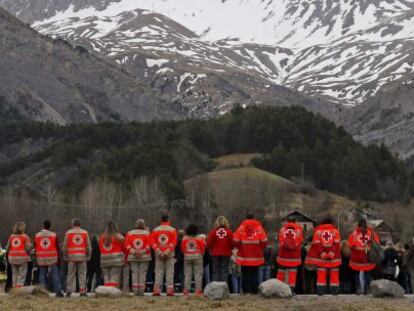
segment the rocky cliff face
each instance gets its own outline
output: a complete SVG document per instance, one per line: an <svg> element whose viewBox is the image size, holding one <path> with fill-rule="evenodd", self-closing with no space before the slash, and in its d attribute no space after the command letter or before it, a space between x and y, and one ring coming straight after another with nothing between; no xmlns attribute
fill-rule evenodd
<svg viewBox="0 0 414 311"><path fill-rule="evenodd" d="M82 47L75 47L63 40L52 40L39 34L3 10L0 10L0 69L2 80L0 86L1 114L4 119L27 119L43 121L51 121L62 124L69 122L95 122L107 120L151 120L157 118L177 118L183 115L180 110L175 111L173 106L159 99L151 89L144 85L139 83L131 76L122 72L114 65L95 56Z"/></svg>

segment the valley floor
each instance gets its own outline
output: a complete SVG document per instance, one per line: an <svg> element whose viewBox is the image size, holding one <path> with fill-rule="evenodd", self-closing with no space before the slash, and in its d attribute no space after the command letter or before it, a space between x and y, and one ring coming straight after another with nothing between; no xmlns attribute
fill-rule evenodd
<svg viewBox="0 0 414 311"><path fill-rule="evenodd" d="M100 311L104 310L117 311L130 311L134 310L147 311L176 311L187 310L202 311L206 310L261 311L269 310L276 311L304 311L308 310L317 311L372 311L376 310L387 311L410 311L414 309L414 302L413 297L408 297L404 299L376 299L358 296L339 296L335 297L329 296L322 297L312 296L297 296L292 299L287 300L265 299L255 296L236 296L224 301L210 301L206 299L193 297L187 298L180 297L170 298L165 297L157 298L150 297L140 298L131 297L115 298L73 298L69 299L65 298L61 299L52 298L30 297L19 298L10 296L0 296L0 310L7 311L27 310L36 311Z"/></svg>

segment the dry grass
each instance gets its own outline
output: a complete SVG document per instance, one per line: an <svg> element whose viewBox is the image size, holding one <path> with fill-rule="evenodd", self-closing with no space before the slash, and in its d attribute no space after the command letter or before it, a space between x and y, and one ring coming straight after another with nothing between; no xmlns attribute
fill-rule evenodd
<svg viewBox="0 0 414 311"><path fill-rule="evenodd" d="M257 311L265 311L269 310L276 311L303 311L307 310L328 311L365 311L377 310L386 311L410 311L414 309L414 303L408 299L395 300L389 299L376 299L361 297L350 296L328 297L308 297L298 296L288 300L264 299L254 296L244 296L242 297L234 297L228 300L222 301L210 301L203 298L181 298L183 297L169 298L165 297L157 298L148 297L142 298L129 297L123 298L91 298L59 299L32 297L21 299L10 297L0 297L0 309L4 311L26 310L35 311L55 311L59 310L78 311L99 311L103 310L120 311L130 311L134 310L147 311L169 311L194 310L199 311L210 310Z"/></svg>
<svg viewBox="0 0 414 311"><path fill-rule="evenodd" d="M253 154L233 154L220 157L215 159L215 160L217 164L217 170L221 170L231 168L243 167L247 167L251 166L251 160L256 157L261 155L256 153L251 153Z"/></svg>

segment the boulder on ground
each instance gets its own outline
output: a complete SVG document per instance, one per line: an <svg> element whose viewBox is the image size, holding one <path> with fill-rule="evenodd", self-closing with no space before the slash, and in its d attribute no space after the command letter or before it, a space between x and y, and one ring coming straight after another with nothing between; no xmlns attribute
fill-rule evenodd
<svg viewBox="0 0 414 311"><path fill-rule="evenodd" d="M216 281L209 283L204 290L204 296L210 299L214 300L218 300L225 299L229 298L229 291L228 286L226 282L214 282Z"/></svg>
<svg viewBox="0 0 414 311"><path fill-rule="evenodd" d="M259 289L259 291L260 295L266 298L288 298L292 297L292 292L289 286L286 284L276 279L270 279L260 284Z"/></svg>
<svg viewBox="0 0 414 311"><path fill-rule="evenodd" d="M403 298L405 294L405 290L397 283L392 281L383 279L384 280L378 280L371 282L370 287L370 291L373 297L377 297L379 298L384 297L388 297Z"/></svg>
<svg viewBox="0 0 414 311"><path fill-rule="evenodd" d="M25 296L33 296L50 297L50 292L46 289L44 287L38 286L24 286L26 287L17 288L13 288L10 292L11 295L20 297Z"/></svg>
<svg viewBox="0 0 414 311"><path fill-rule="evenodd" d="M118 297L124 294L123 293L120 289L119 289L115 287L103 286L99 286L95 289L95 293L96 297Z"/></svg>

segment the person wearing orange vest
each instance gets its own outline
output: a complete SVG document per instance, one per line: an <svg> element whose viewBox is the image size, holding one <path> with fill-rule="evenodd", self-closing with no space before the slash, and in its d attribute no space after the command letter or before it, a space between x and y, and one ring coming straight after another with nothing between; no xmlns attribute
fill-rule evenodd
<svg viewBox="0 0 414 311"><path fill-rule="evenodd" d="M107 225L104 233L100 237L99 242L99 246L101 254L101 259L100 261L104 279L104 286L119 287L120 285L121 272L125 264L124 251L124 237L118 231L117 224L111 220Z"/></svg>
<svg viewBox="0 0 414 311"><path fill-rule="evenodd" d="M191 288L191 282L194 275L195 285L195 294L200 297L203 293L202 291L203 269L203 257L205 252L206 244L205 238L199 235L198 234L198 228L195 224L190 224L186 230L186 234L183 238L181 244L181 249L184 255L184 293L183 291L184 296L188 296Z"/></svg>
<svg viewBox="0 0 414 311"><path fill-rule="evenodd" d="M165 272L167 285L167 296L174 296L174 255L177 242L177 231L170 224L168 215L163 215L161 218L161 224L152 231L151 238L151 246L155 253L155 279L153 293L154 296L159 296L161 293L164 276Z"/></svg>
<svg viewBox="0 0 414 311"><path fill-rule="evenodd" d="M297 269L302 263L302 245L304 240L302 227L296 223L296 218L290 217L280 230L278 236L279 242L279 246L277 258L278 270L277 275L277 279L288 284L293 291L296 285Z"/></svg>
<svg viewBox="0 0 414 311"><path fill-rule="evenodd" d="M58 258L58 252L59 246L58 241L57 234L51 231L50 230L52 224L50 220L45 220L43 223L43 229L35 235L34 244L35 254L38 267L39 275L39 282L43 287L47 288L48 280L47 276L49 268L52 279L53 287L56 297L63 297L58 267L57 268Z"/></svg>
<svg viewBox="0 0 414 311"><path fill-rule="evenodd" d="M25 234L25 230L26 226L24 222L17 222L13 228L13 234L9 237L6 249L8 260L11 266L12 272L12 288L20 288L24 286L27 274L28 262L30 262L30 255L32 248L32 244L30 238Z"/></svg>
<svg viewBox="0 0 414 311"><path fill-rule="evenodd" d="M77 218L72 220L72 228L66 232L62 247L63 258L68 262L68 270L66 286L67 290L66 296L70 297L72 293L76 291L76 287L77 275L78 277L79 291L81 296L86 296L86 281L87 261L90 260L92 249L88 232L80 227L82 222Z"/></svg>
<svg viewBox="0 0 414 311"><path fill-rule="evenodd" d="M125 248L127 255L127 260L130 266L132 277L132 288L135 295L142 296L144 295L146 284L146 277L149 264L151 258L150 233L143 219L138 219L135 224L135 229L128 232L125 237Z"/></svg>
<svg viewBox="0 0 414 311"><path fill-rule="evenodd" d="M355 271L354 277L357 290L357 294L367 294L372 279L371 272L376 268L376 264L369 261L368 252L370 248L373 240L374 241L379 244L379 238L372 228L367 225L366 219L362 219L358 221L358 225L354 231L350 235L348 240L351 250L350 265L351 269Z"/></svg>
<svg viewBox="0 0 414 311"><path fill-rule="evenodd" d="M326 293L327 287L327 276L329 275L330 282L329 286L331 295L337 295L339 291L339 268L342 263L341 256L341 243L340 234L337 228L333 224L333 219L330 217L326 217L314 230L313 240L305 262L306 265L317 266L317 294L322 295Z"/></svg>
<svg viewBox="0 0 414 311"><path fill-rule="evenodd" d="M264 260L263 250L268 245L268 241L266 233L262 225L259 221L255 220L253 214L248 214L246 220L242 222L234 234L233 238L234 246L238 250L237 254L236 263L241 266L242 274L242 285L243 293L247 293L256 294L258 287L258 270L259 266L263 265L265 261Z"/></svg>

